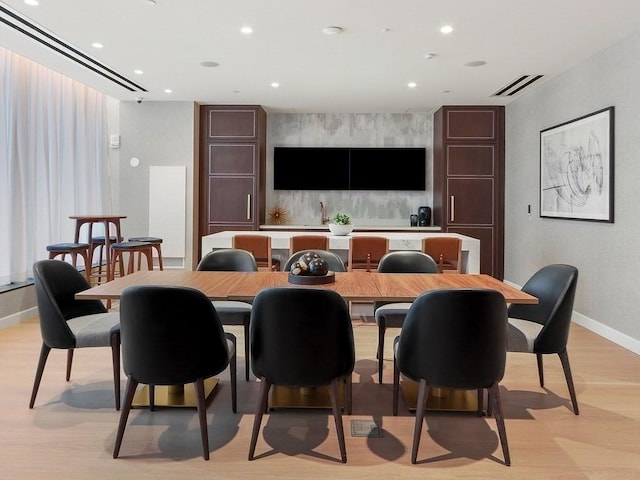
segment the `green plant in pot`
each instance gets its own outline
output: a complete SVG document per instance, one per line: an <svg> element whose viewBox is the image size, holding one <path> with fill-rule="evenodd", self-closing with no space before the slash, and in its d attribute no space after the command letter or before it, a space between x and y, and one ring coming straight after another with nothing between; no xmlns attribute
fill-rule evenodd
<svg viewBox="0 0 640 480"><path fill-rule="evenodd" d="M341 213L336 213L332 219L332 223L329 224L329 228L331 232L335 235L346 235L350 234L353 229L353 226L351 222L351 218L349 215Z"/></svg>

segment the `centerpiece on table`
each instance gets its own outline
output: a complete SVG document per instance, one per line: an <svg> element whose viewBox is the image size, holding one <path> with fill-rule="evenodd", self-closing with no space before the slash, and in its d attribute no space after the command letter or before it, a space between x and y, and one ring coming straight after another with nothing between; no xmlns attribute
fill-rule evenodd
<svg viewBox="0 0 640 480"><path fill-rule="evenodd" d="M333 218L331 223L329 223L329 228L333 235L341 236L345 236L350 234L353 229L353 225L351 222L351 218L348 214L336 213Z"/></svg>
<svg viewBox="0 0 640 480"><path fill-rule="evenodd" d="M304 251L296 261L292 263L289 273L289 282L296 284L313 285L331 283L335 281L335 273L329 270L327 261L318 254L311 251Z"/></svg>

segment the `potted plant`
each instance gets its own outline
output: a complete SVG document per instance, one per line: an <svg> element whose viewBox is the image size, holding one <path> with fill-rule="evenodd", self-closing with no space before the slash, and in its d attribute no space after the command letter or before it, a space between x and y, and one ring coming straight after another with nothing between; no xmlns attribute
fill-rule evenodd
<svg viewBox="0 0 640 480"><path fill-rule="evenodd" d="M353 229L350 216L346 214L336 213L332 219L332 223L329 224L329 228L331 232L335 235L340 235L342 236L350 234Z"/></svg>

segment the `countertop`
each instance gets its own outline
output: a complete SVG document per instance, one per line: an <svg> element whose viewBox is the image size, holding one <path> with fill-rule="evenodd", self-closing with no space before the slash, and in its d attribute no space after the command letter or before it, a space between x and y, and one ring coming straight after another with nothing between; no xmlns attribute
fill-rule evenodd
<svg viewBox="0 0 640 480"><path fill-rule="evenodd" d="M405 225L360 225L358 224L354 226L353 231L369 231L392 232L438 232L442 230L439 226L417 227ZM260 225L260 230L285 231L329 231L328 225L315 224L301 225L284 225Z"/></svg>

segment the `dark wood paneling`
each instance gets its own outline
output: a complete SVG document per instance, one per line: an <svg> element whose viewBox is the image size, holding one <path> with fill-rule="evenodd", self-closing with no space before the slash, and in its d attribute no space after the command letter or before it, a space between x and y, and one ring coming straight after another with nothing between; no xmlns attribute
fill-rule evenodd
<svg viewBox="0 0 640 480"><path fill-rule="evenodd" d="M493 107L464 107L460 108L452 109L446 111L446 129L445 133L447 141L472 140L496 140L497 136L497 125L496 112Z"/></svg>
<svg viewBox="0 0 640 480"><path fill-rule="evenodd" d="M457 227L453 226L448 228L448 232L456 233L479 239L481 244L480 253L480 272L496 277L497 273L495 270L494 259L497 253L496 250L496 242L494 237L495 229L489 226L487 227Z"/></svg>
<svg viewBox="0 0 640 480"><path fill-rule="evenodd" d="M208 141L217 141L231 138L236 139L243 138L249 140L257 140L257 120L255 108L247 109L228 107L229 108L221 107L218 109L213 109L209 110L208 126Z"/></svg>
<svg viewBox="0 0 640 480"><path fill-rule="evenodd" d="M449 204L449 217L447 222L449 226L467 224L491 226L495 223L494 212L494 180L491 178L448 178L447 185Z"/></svg>
<svg viewBox="0 0 640 480"><path fill-rule="evenodd" d="M449 176L463 175L486 176L494 176L495 148L493 145L447 145L447 172Z"/></svg>
<svg viewBox="0 0 640 480"><path fill-rule="evenodd" d="M252 144L209 144L209 175L240 174L254 175L255 171L256 145Z"/></svg>

